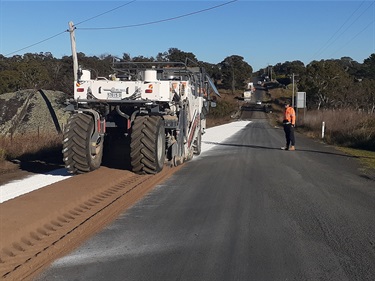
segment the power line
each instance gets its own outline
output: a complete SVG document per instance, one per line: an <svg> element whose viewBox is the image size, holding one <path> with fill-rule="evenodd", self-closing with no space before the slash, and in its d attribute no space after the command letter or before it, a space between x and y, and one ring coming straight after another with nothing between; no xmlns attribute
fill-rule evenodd
<svg viewBox="0 0 375 281"><path fill-rule="evenodd" d="M350 43L358 36L368 28L375 22L375 20L372 21L364 28L353 37L345 44L337 50L331 54L331 57L336 53L345 47Z"/></svg>
<svg viewBox="0 0 375 281"><path fill-rule="evenodd" d="M221 4L208 8L197 11L196 11L178 16L159 20L143 23L138 24L126 25L122 26L106 27L86 28L78 28L81 30L107 30L120 29L136 27L161 23L174 20L193 15L211 10L230 4L239 0L233 0L228 2Z"/></svg>
<svg viewBox="0 0 375 281"><path fill-rule="evenodd" d="M24 50L40 44L50 40L66 32L69 32L69 30L65 30L63 31L58 33L54 35L42 40L27 46L12 52L7 54L4 55L7 56L8 56L13 54ZM133 0L112 9L97 15L82 21L74 25L76 26L83 23L99 17L103 15L111 12L118 9L137 1L138 0Z"/></svg>
<svg viewBox="0 0 375 281"><path fill-rule="evenodd" d="M58 33L52 36L40 41L25 47L12 52L7 54L4 55L7 56L8 56L18 52L32 47L47 41L52 39L66 32L66 29L65 31Z"/></svg>
<svg viewBox="0 0 375 281"><path fill-rule="evenodd" d="M132 3L138 1L136 0L132 0L134 1L130 1L124 4L112 9L97 15L90 18L77 23L74 25L76 26L78 25L86 22L99 17L106 14L111 12L128 5Z"/></svg>
<svg viewBox="0 0 375 281"><path fill-rule="evenodd" d="M174 17L169 18L150 22L130 25L114 27L92 28L79 28L82 30L95 30L112 29L116 29L136 27L148 25L155 24L163 22L170 21L197 14L200 13L215 9L238 1L239 0L233 0L228 2L221 4L208 8L193 12ZM58 33L54 35L42 40L35 43L22 48L7 54L4 56L8 56L13 54L35 46L52 39L66 32L69 32L69 30L65 30L63 31ZM74 25L74 27L83 23L99 17L103 15L111 12L118 9L130 4L136 1L137 0L133 0L124 4L112 9L92 17L82 21Z"/></svg>
<svg viewBox="0 0 375 281"><path fill-rule="evenodd" d="M336 40L337 42L337 39L347 31L360 17L362 17L363 14L368 11L369 8L374 5L374 1L367 7L368 8L364 10L350 25L343 31L342 32L332 43L334 43Z"/></svg>
<svg viewBox="0 0 375 281"><path fill-rule="evenodd" d="M362 1L362 2L358 7L347 19L340 27L327 41L311 58L310 60L311 60L319 54L323 53L326 49L336 41L343 33L340 34L334 41L330 43L330 42L335 36L345 25L354 15L362 6L366 1ZM345 32L358 18L344 31ZM361 16L363 13L360 15Z"/></svg>
<svg viewBox="0 0 375 281"><path fill-rule="evenodd" d="M375 20L373 20L363 29L359 32L353 37L345 44L344 45L334 52L333 52L331 56L332 56L340 50L342 49L355 39L358 36L368 28ZM341 35L350 27L372 6L374 5L374 0L368 7L367 9L363 11L349 27L345 29Z"/></svg>

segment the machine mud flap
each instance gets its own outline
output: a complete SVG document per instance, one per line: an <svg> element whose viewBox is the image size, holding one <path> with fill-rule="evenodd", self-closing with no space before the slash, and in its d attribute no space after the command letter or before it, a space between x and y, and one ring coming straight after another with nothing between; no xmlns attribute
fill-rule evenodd
<svg viewBox="0 0 375 281"><path fill-rule="evenodd" d="M172 160L173 166L177 167L178 166L182 164L183 164L184 160L183 157L178 156L174 156Z"/></svg>
<svg viewBox="0 0 375 281"><path fill-rule="evenodd" d="M184 161L183 157L178 155L178 146L177 141L170 146L169 151L170 158L169 158L171 162L171 165L176 167L177 166L181 165Z"/></svg>
<svg viewBox="0 0 375 281"><path fill-rule="evenodd" d="M100 151L99 146L102 141L103 141L101 136L96 132L91 138L91 155L97 155Z"/></svg>

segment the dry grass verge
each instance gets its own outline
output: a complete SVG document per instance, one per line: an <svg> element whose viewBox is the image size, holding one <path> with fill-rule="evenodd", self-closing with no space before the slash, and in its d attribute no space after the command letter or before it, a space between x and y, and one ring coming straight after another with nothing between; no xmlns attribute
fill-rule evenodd
<svg viewBox="0 0 375 281"><path fill-rule="evenodd" d="M322 123L325 122L325 128L324 141L327 143L352 148L362 149L371 151L375 151L375 117L372 115L361 113L351 110L316 110L307 112L307 113L301 125L303 129L309 131L313 137L322 137Z"/></svg>
<svg viewBox="0 0 375 281"><path fill-rule="evenodd" d="M29 161L44 159L44 160L55 159L61 155L62 141L62 135L45 133L29 133L31 134L17 135L13 137L8 137L0 136L0 174L9 172L19 168L18 162Z"/></svg>
<svg viewBox="0 0 375 281"><path fill-rule="evenodd" d="M358 157L359 160L365 168L368 168L375 169L375 152L371 151L356 149L349 148L345 147L339 147L338 149L348 154Z"/></svg>

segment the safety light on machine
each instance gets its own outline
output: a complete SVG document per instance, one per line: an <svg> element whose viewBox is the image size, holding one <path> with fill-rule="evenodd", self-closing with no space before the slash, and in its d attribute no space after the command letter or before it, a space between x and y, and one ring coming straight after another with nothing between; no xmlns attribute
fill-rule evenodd
<svg viewBox="0 0 375 281"><path fill-rule="evenodd" d="M145 93L152 93L153 91L153 85L151 84L147 87L149 88L145 90Z"/></svg>

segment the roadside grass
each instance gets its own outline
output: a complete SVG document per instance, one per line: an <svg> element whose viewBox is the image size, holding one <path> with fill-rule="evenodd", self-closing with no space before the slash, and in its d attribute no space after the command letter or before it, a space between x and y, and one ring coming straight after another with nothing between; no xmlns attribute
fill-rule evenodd
<svg viewBox="0 0 375 281"><path fill-rule="evenodd" d="M211 107L209 112L206 118L206 124L207 128L220 125L234 121L233 116L236 115L240 110L241 105L238 97L241 97L243 91L237 91L233 94L228 90L219 90L221 97L216 98L216 107Z"/></svg>
<svg viewBox="0 0 375 281"><path fill-rule="evenodd" d="M308 111L300 123L300 127L305 131L309 132L314 138L322 137L322 124L325 123L325 127L324 140L326 143L351 148L375 151L375 116L346 109L347 110L316 110Z"/></svg>
<svg viewBox="0 0 375 281"><path fill-rule="evenodd" d="M344 147L337 147L337 149L341 151L350 155L356 156L364 167L367 168L374 169L375 171L375 152L373 151L371 151L356 149Z"/></svg>
<svg viewBox="0 0 375 281"><path fill-rule="evenodd" d="M0 173L8 172L17 169L18 167L17 163L24 161L30 161L40 159L55 159L57 155L61 155L62 143L62 135L56 134L52 134L44 132L46 133L31 133L20 135L16 135L11 138L11 137L0 136Z"/></svg>

